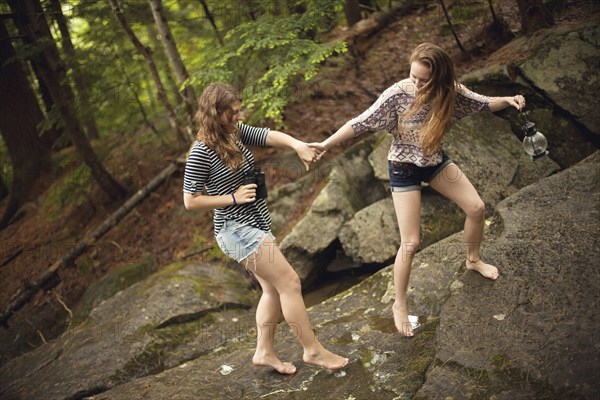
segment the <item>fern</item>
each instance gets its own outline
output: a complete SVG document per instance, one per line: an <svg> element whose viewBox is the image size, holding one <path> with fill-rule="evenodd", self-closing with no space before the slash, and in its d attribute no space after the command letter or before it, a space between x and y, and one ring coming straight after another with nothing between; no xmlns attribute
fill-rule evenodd
<svg viewBox="0 0 600 400"><path fill-rule="evenodd" d="M241 23L226 34L224 46L205 58L200 71L192 75L190 82L194 85L202 88L215 81L227 82L238 88L242 94L245 108L252 113L249 123L256 123L269 118L278 125L283 125L283 112L292 95L294 85L301 80L308 81L316 75L323 61L335 54L347 51L345 42L320 43L314 32L320 32L331 20L331 16L338 16L342 9L343 1L337 0L315 0L296 3L305 6L307 12L274 17L265 13L253 21Z"/></svg>

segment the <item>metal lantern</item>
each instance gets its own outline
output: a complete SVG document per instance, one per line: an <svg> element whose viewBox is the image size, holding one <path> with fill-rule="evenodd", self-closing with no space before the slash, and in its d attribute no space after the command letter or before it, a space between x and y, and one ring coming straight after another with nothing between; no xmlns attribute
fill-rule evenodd
<svg viewBox="0 0 600 400"><path fill-rule="evenodd" d="M530 155L534 161L548 154L547 147L547 140L544 135L535 128L535 124L527 120L527 118L523 116L525 120L523 127L525 134L523 141L523 147L526 153Z"/></svg>

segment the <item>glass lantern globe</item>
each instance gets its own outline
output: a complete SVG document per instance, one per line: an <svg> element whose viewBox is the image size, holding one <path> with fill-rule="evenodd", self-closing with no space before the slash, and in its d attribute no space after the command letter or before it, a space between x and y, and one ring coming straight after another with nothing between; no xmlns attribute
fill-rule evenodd
<svg viewBox="0 0 600 400"><path fill-rule="evenodd" d="M523 147L526 153L530 155L535 160L548 154L547 147L547 141L544 135L540 132L536 130L534 123L527 121L523 128L525 132L525 136L523 140Z"/></svg>

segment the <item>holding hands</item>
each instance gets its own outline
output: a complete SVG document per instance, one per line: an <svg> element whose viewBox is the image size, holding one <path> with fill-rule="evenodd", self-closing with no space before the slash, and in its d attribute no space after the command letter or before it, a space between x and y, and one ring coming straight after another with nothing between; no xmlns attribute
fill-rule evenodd
<svg viewBox="0 0 600 400"><path fill-rule="evenodd" d="M308 144L303 142L299 142L294 149L303 163L307 171L309 171L310 163L317 162L322 156L325 152L324 148L320 147L314 146L314 143Z"/></svg>

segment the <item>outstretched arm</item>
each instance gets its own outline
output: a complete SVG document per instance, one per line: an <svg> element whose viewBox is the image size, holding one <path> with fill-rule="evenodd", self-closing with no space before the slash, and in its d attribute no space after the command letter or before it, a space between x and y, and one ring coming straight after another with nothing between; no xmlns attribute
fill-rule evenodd
<svg viewBox="0 0 600 400"><path fill-rule="evenodd" d="M305 143L289 135L279 131L272 130L268 132L267 141L267 145L272 147L293 149L296 152L308 171L310 163L316 161L322 152L318 149L310 147Z"/></svg>
<svg viewBox="0 0 600 400"><path fill-rule="evenodd" d="M490 111L494 112L502 110L510 106L515 107L518 111L522 110L525 106L525 100L524 96L520 95L515 96L499 97L490 97L489 105Z"/></svg>
<svg viewBox="0 0 600 400"><path fill-rule="evenodd" d="M354 131L352 127L348 122L340 128L331 136L324 141L320 143L312 143L308 145L319 149L325 151L332 147L345 141L355 136Z"/></svg>

